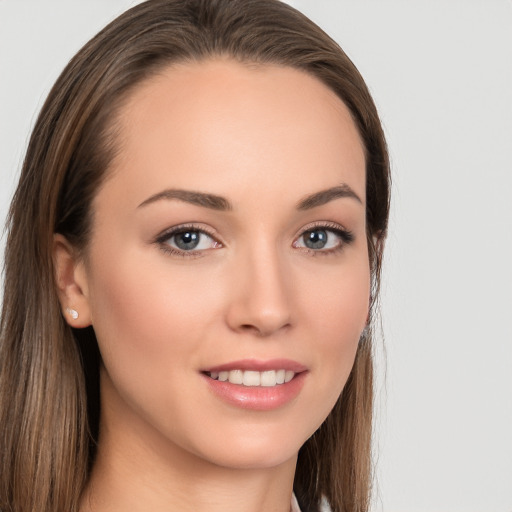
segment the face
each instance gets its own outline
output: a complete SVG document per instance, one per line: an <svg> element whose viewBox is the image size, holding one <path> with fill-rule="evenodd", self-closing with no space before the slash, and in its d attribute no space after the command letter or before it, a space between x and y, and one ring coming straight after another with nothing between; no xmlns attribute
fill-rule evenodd
<svg viewBox="0 0 512 512"><path fill-rule="evenodd" d="M295 69L273 66L250 66L224 60L174 66L136 88L120 115L118 135L121 149L93 203L93 233L83 271L85 277L81 287L102 354L102 407L106 424L156 451L172 453L227 467L268 467L289 461L329 414L349 375L368 312L370 280L365 224L365 164L363 147L347 108L331 91L315 79Z"/></svg>

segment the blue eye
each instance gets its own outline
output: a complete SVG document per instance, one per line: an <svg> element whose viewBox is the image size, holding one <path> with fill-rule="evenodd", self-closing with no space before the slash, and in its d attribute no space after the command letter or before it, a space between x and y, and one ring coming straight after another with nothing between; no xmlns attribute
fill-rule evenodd
<svg viewBox="0 0 512 512"><path fill-rule="evenodd" d="M308 229L301 234L298 239L294 242L293 246L297 248L302 248L318 252L333 252L337 250L341 250L343 246L352 242L354 238L351 232L345 230L340 227L334 227L321 226Z"/></svg>
<svg viewBox="0 0 512 512"><path fill-rule="evenodd" d="M197 231L187 231L175 234L169 239L180 249L183 250L192 250L197 248L201 241L202 234Z"/></svg>
<svg viewBox="0 0 512 512"><path fill-rule="evenodd" d="M330 241L329 238L329 234L326 230L320 229L316 229L314 230L308 231L302 235L302 238L306 247L310 249L323 249L327 247Z"/></svg>
<svg viewBox="0 0 512 512"><path fill-rule="evenodd" d="M188 252L191 253L220 247L222 245L210 235L201 229L184 227L183 226L167 232L160 236L157 241L163 250L171 253L183 255Z"/></svg>

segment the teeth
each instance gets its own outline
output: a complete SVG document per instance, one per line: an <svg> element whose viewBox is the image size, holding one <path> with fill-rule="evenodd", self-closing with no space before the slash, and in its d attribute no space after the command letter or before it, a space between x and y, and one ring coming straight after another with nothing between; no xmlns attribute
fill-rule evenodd
<svg viewBox="0 0 512 512"><path fill-rule="evenodd" d="M260 372L254 371L246 371L244 372L243 373L243 382L244 386L259 386L261 378L260 377Z"/></svg>
<svg viewBox="0 0 512 512"><path fill-rule="evenodd" d="M229 377L228 379L230 383L237 384L242 384L243 382L243 372L240 370L233 370L229 372Z"/></svg>
<svg viewBox="0 0 512 512"><path fill-rule="evenodd" d="M276 379L276 372L272 370L270 371L266 371L261 373L261 377L260 380L261 386L264 386L269 387L274 386L277 384Z"/></svg>
<svg viewBox="0 0 512 512"><path fill-rule="evenodd" d="M265 387L271 387L290 382L296 374L293 371L281 369L277 370L271 370L262 372L249 370L244 371L237 369L236 370L216 372L210 372L209 375L212 379L225 382L228 381L233 384L243 385L249 387L254 387L258 386Z"/></svg>

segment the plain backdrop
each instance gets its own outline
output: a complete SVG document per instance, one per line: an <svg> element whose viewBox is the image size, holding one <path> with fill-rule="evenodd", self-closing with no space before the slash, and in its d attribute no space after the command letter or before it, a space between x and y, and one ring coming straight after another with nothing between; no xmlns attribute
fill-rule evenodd
<svg viewBox="0 0 512 512"><path fill-rule="evenodd" d="M294 0L289 2L304 12L335 38L359 67L373 94L381 114L390 147L394 178L391 223L384 274L382 312L385 341L378 344L379 378L377 393L376 449L377 481L373 512L512 512L512 104L512 2L508 0L351 0ZM71 56L106 23L137 1L129 0L0 0L0 221L4 221L31 127L46 93Z"/></svg>

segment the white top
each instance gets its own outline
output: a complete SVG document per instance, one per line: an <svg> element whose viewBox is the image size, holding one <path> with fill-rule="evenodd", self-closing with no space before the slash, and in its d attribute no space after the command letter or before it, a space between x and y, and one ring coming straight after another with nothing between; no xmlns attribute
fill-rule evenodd
<svg viewBox="0 0 512 512"><path fill-rule="evenodd" d="M290 512L301 512L297 500L294 493L293 495L292 493L291 504L291 508Z"/></svg>

